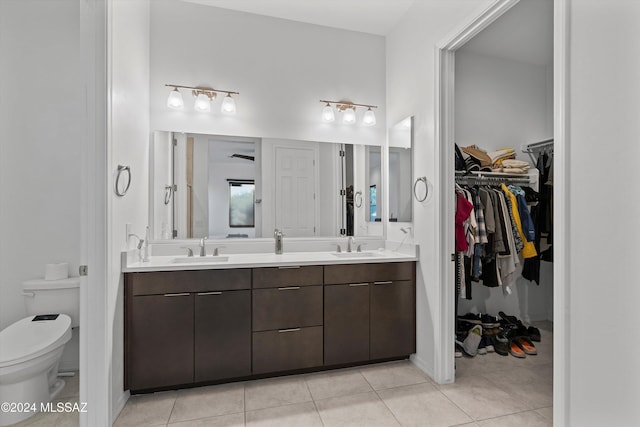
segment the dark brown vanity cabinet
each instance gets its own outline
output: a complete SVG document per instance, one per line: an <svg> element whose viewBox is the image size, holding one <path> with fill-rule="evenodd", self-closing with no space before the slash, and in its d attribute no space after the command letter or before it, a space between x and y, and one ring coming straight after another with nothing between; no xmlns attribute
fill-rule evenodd
<svg viewBox="0 0 640 427"><path fill-rule="evenodd" d="M370 283L351 283L353 284L325 285L324 290L325 305L324 310L324 365L334 365L368 361L369 357L370 305Z"/></svg>
<svg viewBox="0 0 640 427"><path fill-rule="evenodd" d="M251 271L247 269L132 273L125 275L125 387L134 391L246 376L251 374Z"/></svg>
<svg viewBox="0 0 640 427"><path fill-rule="evenodd" d="M253 270L252 313L253 335L253 370L254 374L302 369L323 366L323 266L318 266L295 267L257 268Z"/></svg>
<svg viewBox="0 0 640 427"><path fill-rule="evenodd" d="M325 266L325 365L384 359L407 356L415 352L415 263L411 262L396 263L358 264Z"/></svg>

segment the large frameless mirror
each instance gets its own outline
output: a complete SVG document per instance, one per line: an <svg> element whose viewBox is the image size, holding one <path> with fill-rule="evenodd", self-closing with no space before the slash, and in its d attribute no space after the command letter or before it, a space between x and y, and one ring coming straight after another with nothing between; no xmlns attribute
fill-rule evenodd
<svg viewBox="0 0 640 427"><path fill-rule="evenodd" d="M151 152L151 173L150 214L154 240L185 239L208 237L213 239L271 237L276 227L289 237L373 236L382 234L382 228L369 223L379 221L380 214L381 170L380 147L266 138L256 138L155 131Z"/></svg>
<svg viewBox="0 0 640 427"><path fill-rule="evenodd" d="M412 156L413 134L413 117L407 117L389 130L389 198L388 217L390 222L412 222Z"/></svg>

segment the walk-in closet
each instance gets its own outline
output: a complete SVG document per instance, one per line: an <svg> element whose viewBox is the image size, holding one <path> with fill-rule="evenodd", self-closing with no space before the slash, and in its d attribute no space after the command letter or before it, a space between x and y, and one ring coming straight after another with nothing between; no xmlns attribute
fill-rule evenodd
<svg viewBox="0 0 640 427"><path fill-rule="evenodd" d="M520 394L534 409L552 406L553 362L553 34L553 0L522 0L455 52L455 136L456 178L456 231L455 277L456 307L456 383L472 374L481 376L509 393Z"/></svg>

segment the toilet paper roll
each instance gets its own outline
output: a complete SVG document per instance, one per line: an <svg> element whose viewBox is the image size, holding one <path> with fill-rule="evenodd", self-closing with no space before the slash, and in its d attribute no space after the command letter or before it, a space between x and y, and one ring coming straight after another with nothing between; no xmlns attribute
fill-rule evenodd
<svg viewBox="0 0 640 427"><path fill-rule="evenodd" d="M55 264L46 264L45 273L45 280L56 280L67 279L69 270L68 263L59 263Z"/></svg>

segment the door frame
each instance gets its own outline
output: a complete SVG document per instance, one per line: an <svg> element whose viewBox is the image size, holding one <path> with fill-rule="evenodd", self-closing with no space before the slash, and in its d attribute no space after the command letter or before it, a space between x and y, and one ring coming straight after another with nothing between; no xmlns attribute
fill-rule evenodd
<svg viewBox="0 0 640 427"><path fill-rule="evenodd" d="M454 222L452 211L454 204L454 169L453 148L455 129L455 52L467 42L519 2L521 0L497 0L469 21L464 23L435 46L435 126L436 174L439 184L439 195L436 202L436 220L438 256L436 280L440 285L438 291L438 315L434 316L435 356L434 379L439 383L450 383L455 381L454 337L455 333L455 296L450 284L454 283L454 270L452 266L451 254L455 253L453 236ZM568 0L555 0L554 5L554 175L554 221L559 232L554 233L554 283L562 286L554 286L554 422L560 425L568 425L567 410L569 388L568 343L568 312L566 308L568 301L568 223L568 129L566 125L568 90Z"/></svg>

